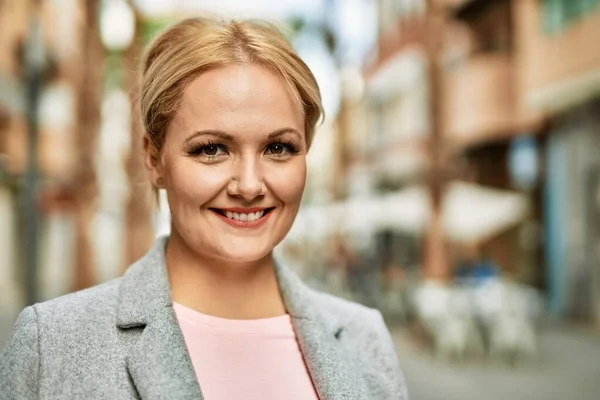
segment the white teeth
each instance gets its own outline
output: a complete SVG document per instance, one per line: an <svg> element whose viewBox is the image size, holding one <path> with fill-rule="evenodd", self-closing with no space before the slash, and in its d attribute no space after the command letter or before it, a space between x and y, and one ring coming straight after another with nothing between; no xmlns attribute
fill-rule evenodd
<svg viewBox="0 0 600 400"><path fill-rule="evenodd" d="M230 219L238 220L244 222L250 222L255 221L263 217L263 216L265 212L266 211L262 210L254 213L237 213L228 211L224 211L225 216Z"/></svg>

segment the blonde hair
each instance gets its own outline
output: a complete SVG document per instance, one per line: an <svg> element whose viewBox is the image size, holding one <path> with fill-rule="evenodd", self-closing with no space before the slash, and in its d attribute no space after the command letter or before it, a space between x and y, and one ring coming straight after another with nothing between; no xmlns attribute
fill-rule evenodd
<svg viewBox="0 0 600 400"><path fill-rule="evenodd" d="M154 148L160 152L163 146L167 128L176 113L183 92L187 85L203 72L209 69L229 64L246 64L255 63L263 65L279 73L291 88L296 99L302 107L305 118L305 133L308 147L312 142L316 126L323 114L320 91L315 78L305 63L301 60L292 47L275 26L262 21L235 21L227 22L213 18L199 17L184 20L167 29L155 38L146 50L143 61L142 88L140 102L141 114L145 127Z"/></svg>

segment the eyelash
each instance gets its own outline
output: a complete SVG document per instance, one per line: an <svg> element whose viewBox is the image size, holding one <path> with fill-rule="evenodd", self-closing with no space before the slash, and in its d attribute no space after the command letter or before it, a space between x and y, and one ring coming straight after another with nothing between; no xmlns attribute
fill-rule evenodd
<svg viewBox="0 0 600 400"><path fill-rule="evenodd" d="M227 150L224 145L210 141L205 143L196 145L186 152L191 156L202 156L209 159L215 159L219 157L219 155L210 155L202 154L206 149L212 146L215 146L219 149L227 153ZM301 150L295 144L290 141L285 142L281 141L275 141L268 144L265 150L266 152L272 145L281 145L286 149L289 154L294 155L298 154Z"/></svg>
<svg viewBox="0 0 600 400"><path fill-rule="evenodd" d="M198 144L190 148L187 152L189 155L194 156L203 156L202 152L208 148L212 146L216 146L222 150L226 151L223 145L209 141L207 142ZM204 157L212 158L216 158L218 156L212 155L204 155Z"/></svg>
<svg viewBox="0 0 600 400"><path fill-rule="evenodd" d="M271 143L266 147L268 148L271 146L276 145L280 145L284 147L289 153L293 155L298 154L300 150L295 144L290 141L284 142L280 141L276 141Z"/></svg>

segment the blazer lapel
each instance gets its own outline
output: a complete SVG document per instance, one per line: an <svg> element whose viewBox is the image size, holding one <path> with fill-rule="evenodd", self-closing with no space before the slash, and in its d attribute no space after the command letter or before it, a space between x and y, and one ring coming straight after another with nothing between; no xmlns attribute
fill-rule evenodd
<svg viewBox="0 0 600 400"><path fill-rule="evenodd" d="M287 310L291 316L301 350L313 382L321 400L356 400L368 398L367 394L358 369L341 345L341 340L343 336L344 324L338 317L319 307L318 294L307 287L295 274L280 263L276 262L276 270L280 288Z"/></svg>
<svg viewBox="0 0 600 400"><path fill-rule="evenodd" d="M134 383L142 399L202 399L201 391L172 307L168 307L159 311L152 322L147 325L129 356L127 360L127 366Z"/></svg>
<svg viewBox="0 0 600 400"><path fill-rule="evenodd" d="M121 284L117 322L118 327L126 331L130 330L138 338L132 343L128 341L126 363L133 382L142 399L202 399L201 391L173 308L164 257L164 251L167 238L159 238L149 253L128 269Z"/></svg>

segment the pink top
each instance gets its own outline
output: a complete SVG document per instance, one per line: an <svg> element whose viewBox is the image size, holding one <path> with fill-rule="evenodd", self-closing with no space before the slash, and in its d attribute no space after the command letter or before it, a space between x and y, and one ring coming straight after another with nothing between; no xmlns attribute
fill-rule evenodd
<svg viewBox="0 0 600 400"><path fill-rule="evenodd" d="M174 302L174 308L205 400L229 400L233 399L256 400L284 399L289 400L318 400L318 396L314 388L298 344L289 315L255 320L232 320L205 315Z"/></svg>

